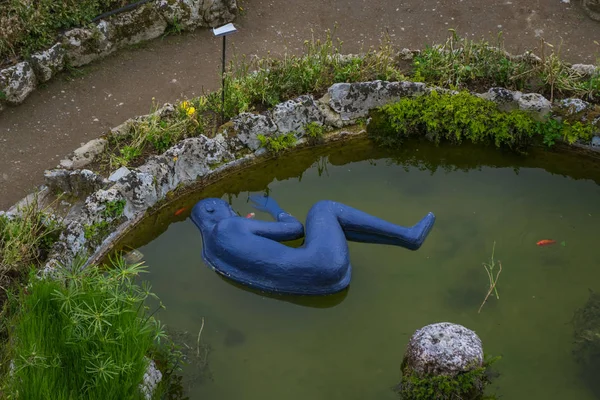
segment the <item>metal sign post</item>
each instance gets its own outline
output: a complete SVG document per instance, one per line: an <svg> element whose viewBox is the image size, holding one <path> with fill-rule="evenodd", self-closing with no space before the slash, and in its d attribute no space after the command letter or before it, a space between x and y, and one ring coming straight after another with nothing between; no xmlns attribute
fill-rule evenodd
<svg viewBox="0 0 600 400"><path fill-rule="evenodd" d="M237 30L233 24L230 23L223 26L217 28L213 28L213 33L215 37L223 36L222 62L222 96L221 119L221 124L223 124L225 119L225 97L226 84L225 80L226 60L226 38L227 36L237 32Z"/></svg>

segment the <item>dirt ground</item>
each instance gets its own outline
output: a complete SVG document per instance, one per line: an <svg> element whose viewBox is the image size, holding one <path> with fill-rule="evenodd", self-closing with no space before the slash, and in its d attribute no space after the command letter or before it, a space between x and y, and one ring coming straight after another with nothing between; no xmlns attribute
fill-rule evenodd
<svg viewBox="0 0 600 400"><path fill-rule="evenodd" d="M42 182L44 170L55 167L61 158L83 143L102 134L130 117L149 112L153 98L162 103L199 95L205 89L218 89L220 82L220 41L213 38L210 30L197 30L196 32L160 39L122 51L82 69L77 77L61 76L34 92L23 105L0 112L0 209L6 209ZM318 36L334 26L346 52L356 52L377 44L382 32L387 30L395 44L413 49L445 39L449 28L456 28L461 35L490 38L502 30L508 51L518 53L539 47L540 36L556 46L562 42L562 56L570 62L593 63L600 54L600 24L588 18L576 0L351 0L238 0L244 11L236 22L239 32L228 42L235 53L248 55L281 54L287 49L294 52L301 51L303 41L311 36L311 30Z"/></svg>

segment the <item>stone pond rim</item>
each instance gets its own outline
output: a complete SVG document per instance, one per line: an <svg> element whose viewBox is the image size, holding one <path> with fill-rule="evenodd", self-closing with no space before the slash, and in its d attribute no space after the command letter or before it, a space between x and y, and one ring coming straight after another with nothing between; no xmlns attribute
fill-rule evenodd
<svg viewBox="0 0 600 400"><path fill-rule="evenodd" d="M139 167L120 171L119 176L105 177L85 168L104 150L107 138L95 139L75 151L71 157L62 161L59 169L45 171L46 184L40 188L39 196L48 198L56 189L80 198L68 204L63 212L65 229L49 256L45 269L51 269L58 263L69 264L80 251L92 254L90 261L98 260L127 232L141 221L148 211L171 201L173 192L192 187L199 188L234 170L243 168L265 159L265 149L261 148L257 135L274 136L295 132L299 140L296 145L310 145L304 137L306 125L313 124L324 126L330 133L325 135L325 142L343 140L365 133L358 128L349 128L367 116L371 110L407 97L428 93L434 90L449 92L423 83L373 81L352 83L338 83L331 86L323 98L316 100L310 95L304 95L284 102L261 114L242 113L221 127L221 132L211 139L203 135L183 140L160 155L151 156ZM541 95L517 92L499 88L494 88L477 96L542 115L551 111L553 105ZM85 236L86 227L107 223L111 228L109 236L91 239ZM111 130L109 135L121 135L131 126L150 116L133 118ZM105 211L113 202L124 202L123 215L107 217ZM554 105L554 109L570 108L573 102L585 107L591 106L579 99L561 101ZM155 112L161 116L172 115L176 109L174 105L167 104ZM596 145L600 138L596 137L591 143L576 145L586 151L600 150ZM14 205L9 212L17 211ZM22 201L33 198L32 194Z"/></svg>

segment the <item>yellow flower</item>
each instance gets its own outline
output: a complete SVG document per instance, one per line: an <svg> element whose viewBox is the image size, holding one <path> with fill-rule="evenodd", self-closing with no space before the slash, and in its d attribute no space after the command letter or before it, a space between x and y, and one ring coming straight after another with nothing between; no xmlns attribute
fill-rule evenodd
<svg viewBox="0 0 600 400"><path fill-rule="evenodd" d="M187 115L191 117L196 111L197 110L193 107L189 107L187 110Z"/></svg>
<svg viewBox="0 0 600 400"><path fill-rule="evenodd" d="M181 108L185 110L187 110L189 107L189 102L187 101L183 101L181 104Z"/></svg>

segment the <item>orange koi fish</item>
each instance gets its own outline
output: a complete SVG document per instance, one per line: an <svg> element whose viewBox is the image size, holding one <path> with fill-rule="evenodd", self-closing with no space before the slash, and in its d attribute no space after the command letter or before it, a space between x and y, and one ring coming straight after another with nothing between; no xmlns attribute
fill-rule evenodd
<svg viewBox="0 0 600 400"><path fill-rule="evenodd" d="M544 246L551 245L556 243L556 241L554 240L544 239L546 240L541 240L536 243L538 247L539 246Z"/></svg>
<svg viewBox="0 0 600 400"><path fill-rule="evenodd" d="M184 207L179 209L173 214L176 216L178 216L184 212L187 208L188 207Z"/></svg>

